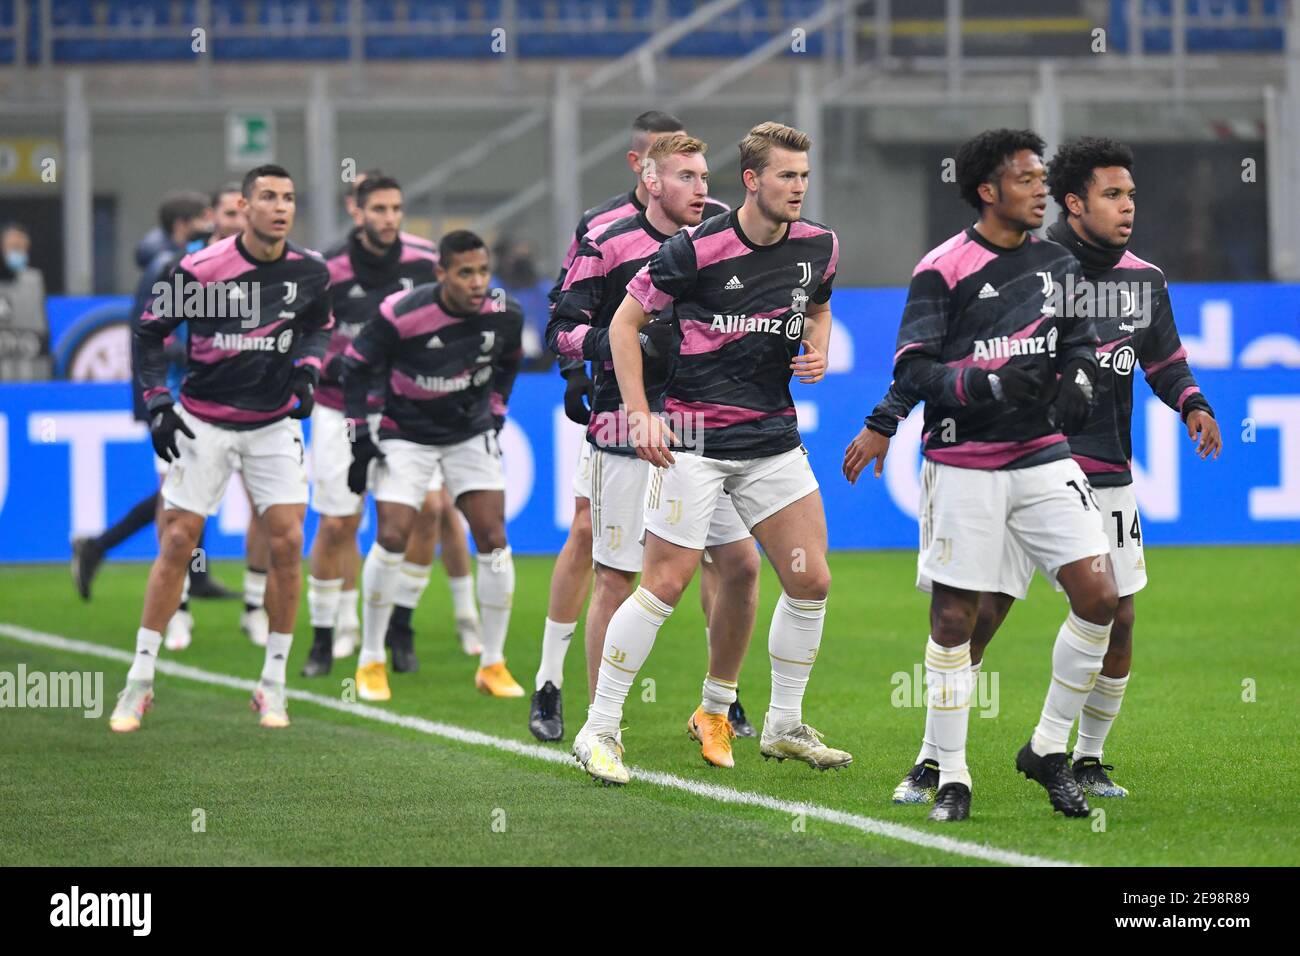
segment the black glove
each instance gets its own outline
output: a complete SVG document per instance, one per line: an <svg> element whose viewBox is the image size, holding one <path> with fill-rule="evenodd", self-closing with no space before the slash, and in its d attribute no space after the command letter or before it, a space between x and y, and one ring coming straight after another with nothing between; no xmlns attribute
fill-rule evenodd
<svg viewBox="0 0 1300 956"><path fill-rule="evenodd" d="M353 459L348 471L347 479L349 488L354 494L363 495L366 490L369 465L373 460L385 458L383 454L375 443L367 426L363 424L358 427L352 448Z"/></svg>
<svg viewBox="0 0 1300 956"><path fill-rule="evenodd" d="M639 339L642 352L649 358L663 358L675 353L680 349L680 341L672 322L664 321L655 321L649 323L640 330Z"/></svg>
<svg viewBox="0 0 1300 956"><path fill-rule="evenodd" d="M344 368L344 361L342 353L337 353L326 364L323 369L321 376L322 381L326 380L337 383L341 381Z"/></svg>
<svg viewBox="0 0 1300 956"><path fill-rule="evenodd" d="M565 376L567 382L564 397L564 406L566 415L571 421L584 426L588 424L591 415L590 408L593 392L593 382L587 373L585 365L575 368Z"/></svg>
<svg viewBox="0 0 1300 956"><path fill-rule="evenodd" d="M179 458L176 435L178 430L194 440L195 436L175 411L172 404L166 404L152 413L150 424L151 439L156 454L165 461L170 462Z"/></svg>
<svg viewBox="0 0 1300 956"><path fill-rule="evenodd" d="M1016 405L1029 405L1040 401L1047 393L1044 370L1005 365L994 371L975 369L970 379L971 396L980 402L998 401Z"/></svg>
<svg viewBox="0 0 1300 956"><path fill-rule="evenodd" d="M1076 359L1068 363L1062 372L1058 392L1048 411L1049 421L1067 435L1076 433L1086 422L1093 400L1094 369L1086 360Z"/></svg>
<svg viewBox="0 0 1300 956"><path fill-rule="evenodd" d="M289 417L296 419L305 419L309 417L314 406L314 396L315 384L310 374L305 372L296 372L291 383L291 392L299 398L299 404L289 412Z"/></svg>

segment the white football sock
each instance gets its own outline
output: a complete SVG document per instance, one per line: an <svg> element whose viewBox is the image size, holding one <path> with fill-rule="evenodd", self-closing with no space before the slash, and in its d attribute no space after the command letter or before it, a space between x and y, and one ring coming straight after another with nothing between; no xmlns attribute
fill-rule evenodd
<svg viewBox="0 0 1300 956"><path fill-rule="evenodd" d="M794 599L782 592L775 607L769 630L768 645L771 664L771 701L765 723L772 732L781 733L798 727L802 722L802 701L821 640L827 600Z"/></svg>
<svg viewBox="0 0 1300 956"><path fill-rule="evenodd" d="M728 714L730 706L737 700L738 683L715 677L711 674L706 676L703 684L701 708L707 713L718 715Z"/></svg>
<svg viewBox="0 0 1300 956"><path fill-rule="evenodd" d="M508 546L486 554L478 554L477 592L482 619L482 641L483 649L480 659L480 667L486 667L504 660L504 647L506 642L515 583L515 573L511 550Z"/></svg>
<svg viewBox="0 0 1300 956"><path fill-rule="evenodd" d="M284 684L286 680L286 671L287 661L293 638L292 634L287 633L269 632L261 678L263 682Z"/></svg>
<svg viewBox="0 0 1300 956"><path fill-rule="evenodd" d="M128 680L136 680L153 681L156 662L163 639L161 632L141 627L137 630L136 652L131 667L128 673Z"/></svg>
<svg viewBox="0 0 1300 956"><path fill-rule="evenodd" d="M950 783L962 783L970 788L972 783L966 761L966 748L971 687L969 641L954 647L944 647L936 643L931 636L926 646L927 707L932 724L940 772L940 788Z"/></svg>
<svg viewBox="0 0 1300 956"><path fill-rule="evenodd" d="M1039 756L1065 752L1070 730L1092 691L1108 646L1111 624L1099 625L1081 619L1071 611L1059 629L1052 655L1052 678L1040 719L1031 740L1031 749Z"/></svg>
<svg viewBox="0 0 1300 956"><path fill-rule="evenodd" d="M187 572L183 579L182 589L180 599L180 603L182 606L189 600L190 594L190 578Z"/></svg>
<svg viewBox="0 0 1300 956"><path fill-rule="evenodd" d="M362 575L365 600L363 611L363 645L359 659L359 666L386 661L385 638L393 606L393 600L398 584L402 554L387 551L376 542L372 546L363 564Z"/></svg>
<svg viewBox="0 0 1300 956"><path fill-rule="evenodd" d="M406 608L413 609L417 607L430 578L430 565L421 565L406 561L401 564L397 588L394 597L394 604Z"/></svg>
<svg viewBox="0 0 1300 956"><path fill-rule="evenodd" d="M1102 757L1105 740L1120 710L1129 677L1113 678L1099 674L1094 687L1086 700L1079 717L1078 734L1074 750L1074 757Z"/></svg>
<svg viewBox="0 0 1300 956"><path fill-rule="evenodd" d="M920 764L928 760L938 763L938 751L934 733L934 729L932 715L927 704L925 728L922 746L914 763ZM978 686L978 677L982 662L972 662L970 676L970 701L977 701L976 691Z"/></svg>
<svg viewBox="0 0 1300 956"><path fill-rule="evenodd" d="M448 585L452 598L454 618L478 620L478 610L475 603L474 586L474 579L472 575L466 575L462 577L448 577Z"/></svg>
<svg viewBox="0 0 1300 956"><path fill-rule="evenodd" d="M614 733L619 731L624 703L639 671L652 649L658 631L674 609L662 602L643 586L638 589L614 612L607 628L594 699L589 709L586 726L596 731Z"/></svg>
<svg viewBox="0 0 1300 956"><path fill-rule="evenodd" d="M355 631L360 629L360 620L358 607L359 603L359 592L355 588L351 590L341 589L339 599L339 608L335 626L340 630L351 630Z"/></svg>
<svg viewBox="0 0 1300 956"><path fill-rule="evenodd" d="M308 582L308 597L310 624L314 628L333 628L338 615L342 582L342 579L322 580L309 575Z"/></svg>
<svg viewBox="0 0 1300 956"><path fill-rule="evenodd" d="M927 703L926 708L926 715L923 733L923 741L914 764L920 764L928 760L937 762L938 758L937 747L935 741L932 716ZM923 676L923 689L925 685Z"/></svg>
<svg viewBox="0 0 1300 956"><path fill-rule="evenodd" d="M535 680L535 689L539 691L548 680L557 688L562 688L564 659L576 629L576 623L557 623L548 617L545 621L542 648L542 658Z"/></svg>
<svg viewBox="0 0 1300 956"><path fill-rule="evenodd" d="M267 572L258 572L246 567L243 578L244 600L245 604L257 608L263 607L267 582Z"/></svg>

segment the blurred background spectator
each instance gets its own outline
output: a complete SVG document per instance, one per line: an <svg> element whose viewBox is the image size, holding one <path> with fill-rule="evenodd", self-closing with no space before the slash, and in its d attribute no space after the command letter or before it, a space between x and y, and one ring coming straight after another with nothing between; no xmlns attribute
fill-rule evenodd
<svg viewBox="0 0 1300 956"><path fill-rule="evenodd" d="M45 380L51 377L51 363L49 355L49 331L45 308L45 286L42 272L30 265L31 239L27 229L20 224L11 222L0 226L0 351L0 381L22 381Z"/></svg>

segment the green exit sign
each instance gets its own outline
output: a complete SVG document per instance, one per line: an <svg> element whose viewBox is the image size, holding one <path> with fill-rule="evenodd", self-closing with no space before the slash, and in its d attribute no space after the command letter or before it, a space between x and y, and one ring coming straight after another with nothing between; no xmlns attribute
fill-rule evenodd
<svg viewBox="0 0 1300 956"><path fill-rule="evenodd" d="M226 159L228 168L241 171L257 165L275 161L275 136L274 113L264 110L235 110L228 113L226 119Z"/></svg>

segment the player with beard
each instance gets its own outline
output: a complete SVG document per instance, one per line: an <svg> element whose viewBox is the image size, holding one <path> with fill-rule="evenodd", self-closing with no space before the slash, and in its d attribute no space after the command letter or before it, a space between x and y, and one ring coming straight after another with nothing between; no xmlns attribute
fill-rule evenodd
<svg viewBox="0 0 1300 956"><path fill-rule="evenodd" d="M326 259L330 272L330 298L334 324L312 418L313 486L312 507L321 517L312 545L308 600L314 640L302 676L324 676L331 671L340 601L348 558L354 552L365 499L348 488L347 474L351 461L351 444L340 379L345 350L387 297L433 281L437 252L423 243L406 241L400 229L403 216L401 185L391 177L371 175L357 189L356 206L360 223L352 232L345 250ZM407 671L416 669L409 617L429 576L429 563L419 564L403 563L398 606L403 616L402 637L393 647L394 670ZM441 473L434 478L441 490Z"/></svg>
<svg viewBox="0 0 1300 956"><path fill-rule="evenodd" d="M652 469L627 442L627 423L609 346L609 321L624 298L629 281L668 238L682 228L699 225L709 185L704 143L682 133L657 138L646 157L644 177L648 192L647 211L594 228L587 236L568 274L548 330L548 344L561 357L593 362L595 385L587 440L591 443L593 548L596 582L587 619L586 638L589 695L594 696L608 622L615 609L630 596L642 566L643 509ZM737 681L756 613L759 559L751 536L727 495L720 495L705 541L720 581L710 620L710 659L700 706L687 722L690 735L701 743L703 758L715 766L733 767L731 740L735 735L727 716L737 697ZM642 349L648 354L643 375L652 410L661 411L663 388L671 372L670 356L678 350L672 317L662 317L642 331ZM558 720L554 727L539 726L540 714L534 714L529 727L539 739L554 740L563 735ZM558 705L559 689L552 687Z"/></svg>
<svg viewBox="0 0 1300 956"><path fill-rule="evenodd" d="M403 561L415 567L429 567L439 549L452 601L455 627L464 652L472 656L480 655L479 621L466 537L461 520L441 483L440 475L435 477L411 531ZM359 551L353 546L345 554L332 658L344 658L356 653L361 641L357 583L361 562ZM395 611L385 645L395 649L395 670L417 670L418 662L413 651L413 632L407 622L428 580L426 575L422 584L412 579L412 586L402 588L395 598ZM367 179L392 178L379 167L357 173L344 199L346 213L354 226L324 253L327 260L347 255L353 237L364 221L357 197ZM436 248L430 241L407 232L399 232L400 241L407 247L428 250L436 261Z"/></svg>
<svg viewBox="0 0 1300 956"><path fill-rule="evenodd" d="M151 436L157 453L171 462L162 492L165 504L160 553L150 572L133 663L109 723L114 732L135 731L152 702L155 663L162 640L160 631L178 605L185 574L207 515L216 512L236 463L270 538L270 573L267 601L270 629L262 674L252 702L265 728L288 727L285 672L299 596L303 517L308 496L300 420L310 414L321 362L329 338L328 269L321 257L287 240L294 221L296 196L292 179L282 167L268 164L252 169L242 183L248 225L242 233L184 257L174 274L169 295L158 294L135 331L142 358L139 375L151 417ZM167 384L163 341L182 322L188 323L187 370L180 387L180 410Z"/></svg>
<svg viewBox="0 0 1300 956"><path fill-rule="evenodd" d="M1110 766L1102 763L1104 743L1121 706L1130 672L1136 594L1147 582L1140 522L1131 477L1131 428L1134 364L1142 366L1153 393L1181 416L1201 458L1218 455L1223 444L1217 423L1189 368L1174 320L1163 272L1129 251L1136 207L1132 151L1115 140L1085 137L1062 146L1048 165L1048 182L1058 206L1066 213L1047 230L1047 237L1068 249L1081 262L1083 275L1094 291L1094 319L1101 344L1096 352L1100 365L1093 409L1080 429L1067 434L1072 456L1089 480L1107 533L1119 600L1105 658L1078 719L1078 737L1072 752L1072 773L1086 795L1123 798L1128 791L1109 778ZM984 651L1015 601L1025 597L1034 568L1021 549L1011 546L1003 559L1004 587L981 595L977 623L971 639L972 682L976 679ZM895 803L923 803L932 799L939 772L931 716L916 763L894 792ZM886 444L879 457L882 462L895 421L904 418L912 405L893 388L871 417L867 441Z"/></svg>
<svg viewBox="0 0 1300 956"><path fill-rule="evenodd" d="M610 326L610 342L620 392L626 405L628 436L638 456L657 468L646 496L644 570L640 586L614 613L607 631L594 700L573 745L576 759L590 775L607 783L624 784L629 779L618 734L626 698L658 635L697 568L721 494L725 492L771 561L783 588L768 632L773 691L759 746L764 758L801 760L818 769L838 768L852 762L850 754L826 746L802 717L802 700L821 641L830 576L826 560L826 525L819 489L800 439L789 383L792 373L808 384L824 378L831 320L829 302L840 249L834 232L799 215L808 184L810 138L799 131L771 121L754 127L740 144L744 205L667 240L631 282ZM671 308L683 337L664 400L665 419L653 414L646 392L639 335L655 314ZM670 425L691 430L691 447L687 448Z"/></svg>
<svg viewBox="0 0 1300 956"><path fill-rule="evenodd" d="M563 681L563 664L591 578L593 537L590 508L592 443L583 441L573 483L575 505L569 533L553 568L547 616L543 633L541 662L536 676L532 707L539 727L546 727L544 739L560 739L554 734L563 734L558 691ZM632 123L632 139L625 159L637 182L632 190L618 194L583 212L549 296L552 312L562 292L564 282L584 239L591 230L646 211L649 194L643 178L645 158L656 141L667 136L685 134L684 125L679 118L656 109L639 114ZM560 356L561 375L566 379L565 410L570 420L585 427L589 424L593 383L585 361ZM718 591L718 579L706 554L701 573L701 602L706 622L711 619L714 596ZM756 736L738 697L729 710L729 720L737 737ZM728 211L726 204L707 198L702 214L703 220ZM710 633L706 624L706 643ZM555 690L545 688L549 682Z"/></svg>

